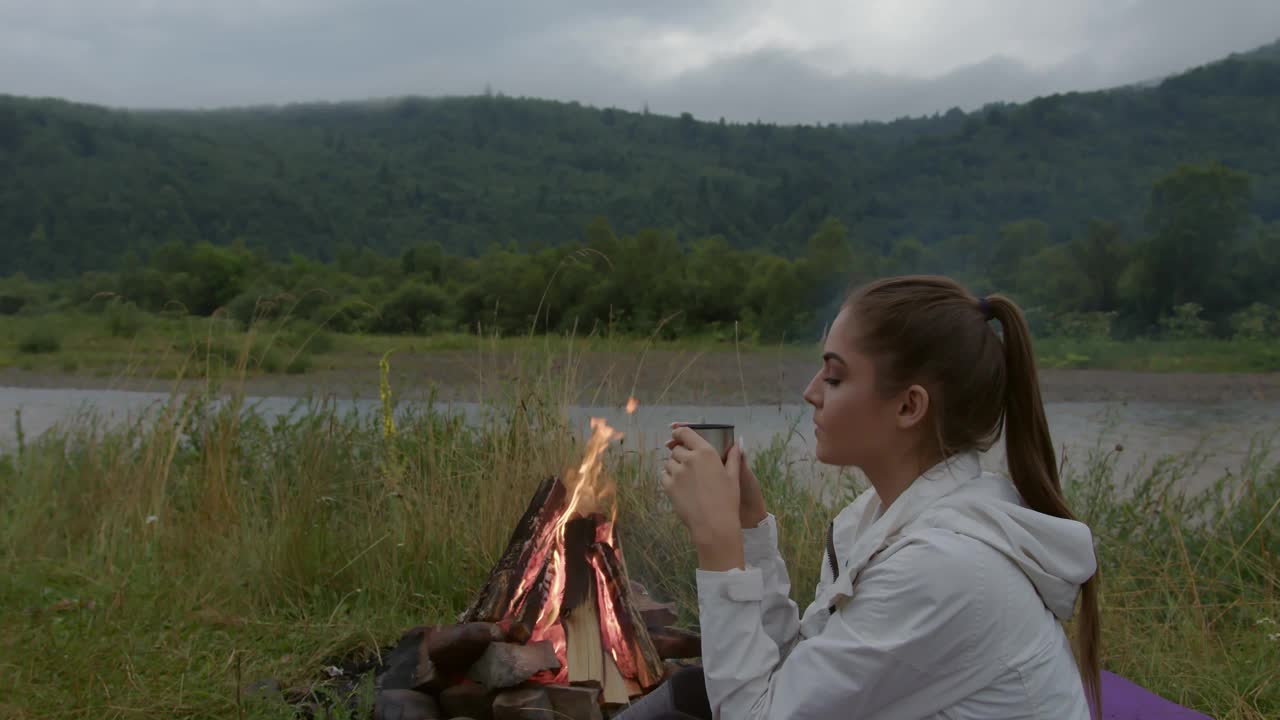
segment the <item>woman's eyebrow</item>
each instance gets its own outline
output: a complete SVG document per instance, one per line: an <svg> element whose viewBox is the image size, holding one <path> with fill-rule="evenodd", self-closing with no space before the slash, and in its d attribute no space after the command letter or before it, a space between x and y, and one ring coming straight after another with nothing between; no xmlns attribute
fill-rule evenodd
<svg viewBox="0 0 1280 720"><path fill-rule="evenodd" d="M833 352L827 352L821 357L825 361L835 361L843 365L847 366L847 363L837 354Z"/></svg>

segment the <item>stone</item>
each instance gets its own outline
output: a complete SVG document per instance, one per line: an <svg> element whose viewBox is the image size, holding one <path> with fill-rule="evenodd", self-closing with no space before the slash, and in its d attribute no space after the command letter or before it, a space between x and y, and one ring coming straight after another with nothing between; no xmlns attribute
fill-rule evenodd
<svg viewBox="0 0 1280 720"><path fill-rule="evenodd" d="M435 628L430 626L418 626L403 634L393 649L384 656L381 670L375 679L375 685L378 690L417 689L422 683L418 680L420 652L427 637L435 632Z"/></svg>
<svg viewBox="0 0 1280 720"><path fill-rule="evenodd" d="M444 710L445 714L454 717L468 717L477 720L492 720L492 705L494 694L486 688L478 684L468 683L453 686L444 690L439 697L440 706Z"/></svg>
<svg viewBox="0 0 1280 720"><path fill-rule="evenodd" d="M503 630L493 623L475 622L441 628L424 636L422 641L425 654L441 673L450 674L463 672L478 660L492 642L503 641L505 637Z"/></svg>
<svg viewBox="0 0 1280 720"><path fill-rule="evenodd" d="M409 690L394 689L380 691L375 698L373 718L377 720L440 720L441 716L435 700L427 694Z"/></svg>
<svg viewBox="0 0 1280 720"><path fill-rule="evenodd" d="M551 720L556 717L552 704L545 689L537 688L525 688L514 690L508 690L498 694L493 703L493 720Z"/></svg>
<svg viewBox="0 0 1280 720"><path fill-rule="evenodd" d="M538 673L546 670L555 671L560 670L560 664L550 641L538 641L523 645L508 643L491 643L484 653L468 671L468 677L488 688L496 690L514 687L524 682Z"/></svg>
<svg viewBox="0 0 1280 720"><path fill-rule="evenodd" d="M575 720L603 720L600 699L601 690L597 687L549 685L544 688L558 717L566 717Z"/></svg>
<svg viewBox="0 0 1280 720"><path fill-rule="evenodd" d="M666 627L662 628L649 628L649 634L652 642L660 657L664 659L677 658L692 658L701 656L701 642L699 633L673 627Z"/></svg>

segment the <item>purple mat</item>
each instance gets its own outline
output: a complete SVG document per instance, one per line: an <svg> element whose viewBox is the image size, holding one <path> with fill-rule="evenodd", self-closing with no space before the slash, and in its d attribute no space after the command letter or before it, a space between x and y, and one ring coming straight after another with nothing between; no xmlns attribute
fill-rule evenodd
<svg viewBox="0 0 1280 720"><path fill-rule="evenodd" d="M1102 720L1213 720L1209 716L1175 704L1145 689L1126 679L1103 670L1101 677L1101 690L1103 709Z"/></svg>

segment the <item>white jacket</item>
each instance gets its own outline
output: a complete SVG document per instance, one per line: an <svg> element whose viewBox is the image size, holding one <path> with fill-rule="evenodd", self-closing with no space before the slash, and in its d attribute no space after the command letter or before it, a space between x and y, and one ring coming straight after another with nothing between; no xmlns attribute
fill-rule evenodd
<svg viewBox="0 0 1280 720"><path fill-rule="evenodd" d="M1097 570L1091 534L1083 523L1056 518L1028 509L1007 477L982 471L976 453L956 456L921 476L884 512L876 492L868 490L836 516L814 604L801 616L789 597L790 581L778 548L774 516L744 534L747 569L697 573L704 670L711 707L722 720L787 720L844 718L862 720L1053 718L1057 720L1089 720L1083 684L1060 620L1071 617L1080 585Z"/></svg>

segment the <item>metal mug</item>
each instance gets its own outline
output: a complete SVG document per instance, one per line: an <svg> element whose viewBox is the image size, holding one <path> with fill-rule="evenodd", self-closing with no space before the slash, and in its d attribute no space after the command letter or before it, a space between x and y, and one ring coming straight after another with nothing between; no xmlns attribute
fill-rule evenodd
<svg viewBox="0 0 1280 720"><path fill-rule="evenodd" d="M702 423L685 425L706 440L709 444L719 452L722 461L726 460L729 452L735 442L735 426L730 424L717 424Z"/></svg>

